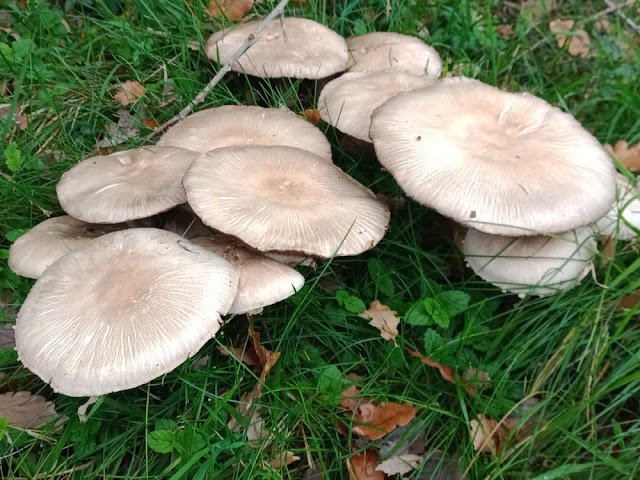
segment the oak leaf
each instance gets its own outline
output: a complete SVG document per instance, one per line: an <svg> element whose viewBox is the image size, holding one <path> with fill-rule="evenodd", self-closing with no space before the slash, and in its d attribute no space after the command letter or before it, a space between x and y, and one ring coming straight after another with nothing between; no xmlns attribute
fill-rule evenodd
<svg viewBox="0 0 640 480"><path fill-rule="evenodd" d="M380 462L380 458L378 454L375 450L365 450L364 452L357 453L347 460L347 465L350 477L350 480L384 480L385 476L383 472L375 470Z"/></svg>
<svg viewBox="0 0 640 480"><path fill-rule="evenodd" d="M615 157L629 170L635 172L640 171L640 142L630 147L627 142L623 140L619 140L613 147L609 144L605 144L604 147L607 151Z"/></svg>
<svg viewBox="0 0 640 480"><path fill-rule="evenodd" d="M572 34L569 38L568 49L568 54L582 58L588 58L598 55L590 49L591 40L588 34L584 29L579 28L574 30ZM567 41L568 36L561 33L571 31L575 22L572 20L561 20L557 19L550 22L550 31L556 34L556 41L559 47L564 47Z"/></svg>
<svg viewBox="0 0 640 480"><path fill-rule="evenodd" d="M241 20L247 12L253 8L254 0L214 0L209 2L207 10L212 16L216 16L218 17L223 16L230 20Z"/></svg>
<svg viewBox="0 0 640 480"><path fill-rule="evenodd" d="M115 102L121 104L122 106L126 106L134 102L143 95L146 89L140 82L128 80L120 84L120 90L115 94L114 98Z"/></svg>
<svg viewBox="0 0 640 480"><path fill-rule="evenodd" d="M34 395L27 391L22 391L15 393L8 393L0 394L0 418L3 417L7 418L9 425L15 428L23 429L36 428L45 423L57 417L54 404L48 401L43 396Z"/></svg>
<svg viewBox="0 0 640 480"><path fill-rule="evenodd" d="M376 300L371 303L369 308L360 314L359 316L366 319L370 319L370 325L380 330L382 338L386 340L392 340L397 346L396 338L399 333L397 327L400 323L400 319L397 315L397 312L392 310L387 306L382 304L379 300Z"/></svg>

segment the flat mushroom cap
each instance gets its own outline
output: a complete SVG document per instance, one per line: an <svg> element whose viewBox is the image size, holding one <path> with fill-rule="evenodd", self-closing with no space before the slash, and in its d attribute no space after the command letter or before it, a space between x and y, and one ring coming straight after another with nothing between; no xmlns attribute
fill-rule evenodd
<svg viewBox="0 0 640 480"><path fill-rule="evenodd" d="M553 236L510 237L483 233L470 228L466 235L463 248L467 264L483 279L503 289L523 296L527 294L540 296L554 294L571 288L578 284L588 271L597 248L591 229L587 227Z"/></svg>
<svg viewBox="0 0 640 480"><path fill-rule="evenodd" d="M346 39L349 52L348 72L356 72L379 71L390 69L404 71L410 74L418 76L427 75L436 78L440 76L442 67L442 61L436 50L416 37L390 32L374 32Z"/></svg>
<svg viewBox="0 0 640 480"><path fill-rule="evenodd" d="M155 229L130 229L103 235L83 248L70 252L45 271L30 292L17 317L15 334L16 348L24 365L59 392L71 396L94 396L136 387L172 370L198 351L218 331L221 321L220 315L228 312L236 293L238 277L232 266L220 257L169 232Z"/></svg>
<svg viewBox="0 0 640 480"><path fill-rule="evenodd" d="M637 237L637 230L640 230L640 189L632 184L624 175L618 173L616 177L617 193L617 200L605 216L596 221L592 227L598 234L613 237L619 240L627 241Z"/></svg>
<svg viewBox="0 0 640 480"><path fill-rule="evenodd" d="M234 302L228 312L234 314L242 314L260 309L264 307L281 301L291 296L304 285L304 278L299 272L260 253L246 248L224 235L219 234L213 237L192 238L193 243L221 256L235 268L239 275L238 291Z"/></svg>
<svg viewBox="0 0 640 480"><path fill-rule="evenodd" d="M181 181L184 173L194 159L198 157L200 153L174 147L150 146L119 152L106 156L98 156L85 159L74 166L63 175L56 188L59 200L63 210L74 217L87 222L98 223L118 223L148 217L168 210L179 204L187 202Z"/></svg>
<svg viewBox="0 0 640 480"><path fill-rule="evenodd" d="M370 133L379 160L410 197L459 222L487 233L516 236L568 231L591 223L603 216L615 201L615 170L609 157L597 140L570 115L532 95L507 93L478 81L462 77L440 80L436 85L399 94L374 111Z"/></svg>
<svg viewBox="0 0 640 480"><path fill-rule="evenodd" d="M386 232L390 214L388 208L376 199L374 194L331 163L306 151L290 147L228 147L211 151L195 161L185 175L184 182L189 204L206 225L238 238L248 245L261 251L277 251L329 258L339 249L337 256L356 255L374 247Z"/></svg>
<svg viewBox="0 0 640 480"><path fill-rule="evenodd" d="M121 224L90 224L69 216L62 216L47 219L19 237L10 247L8 263L10 268L16 273L23 276L37 279L52 264L61 257L71 251L86 245L93 239L108 233L124 229L127 225Z"/></svg>
<svg viewBox="0 0 640 480"><path fill-rule="evenodd" d="M339 35L327 27L311 20L301 18L289 17L284 19L287 41L285 42L281 22L275 21L266 27L254 43L240 59L232 65L232 70L250 75L267 78L288 77L306 79L320 79L346 70L348 57L346 41ZM259 20L238 25L229 29L216 32L207 41L204 48L208 57L225 64L256 29L260 22Z"/></svg>
<svg viewBox="0 0 640 480"><path fill-rule="evenodd" d="M322 119L334 126L344 133L363 141L370 142L369 131L372 113L379 106L392 97L399 93L430 85L436 82L436 77L416 76L399 71L389 71L382 72L368 72L346 73L331 81L323 88L318 101L318 108Z"/></svg>
<svg viewBox="0 0 640 480"><path fill-rule="evenodd" d="M265 108L257 106L240 106L230 105L204 110L190 115L166 132L156 145L181 147L204 153L217 148L236 145L250 146L255 145L284 145L308 150L330 161L332 157L330 143L318 128L293 113L274 108Z"/></svg>

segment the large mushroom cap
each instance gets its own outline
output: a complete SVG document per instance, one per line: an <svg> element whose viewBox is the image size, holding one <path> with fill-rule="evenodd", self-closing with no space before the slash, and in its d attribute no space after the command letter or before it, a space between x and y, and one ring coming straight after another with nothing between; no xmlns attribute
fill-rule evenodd
<svg viewBox="0 0 640 480"><path fill-rule="evenodd" d="M505 290L522 295L548 295L572 288L587 274L597 247L590 228L582 228L577 230L563 233L555 236L510 237L483 233L469 228L464 241L464 252L467 263L481 278Z"/></svg>
<svg viewBox="0 0 640 480"><path fill-rule="evenodd" d="M640 230L640 189L632 184L624 175L618 173L616 177L617 193L617 200L608 212L592 226L600 235L611 236L621 240L631 240L637 236L637 230Z"/></svg>
<svg viewBox="0 0 640 480"><path fill-rule="evenodd" d="M92 396L136 387L170 371L199 350L220 329L220 314L226 313L232 304L236 293L238 279L234 268L220 257L171 233L155 229L129 229L105 235L94 240L86 247L70 252L47 269L32 289L18 315L16 323L16 347L23 364L59 392L72 396Z"/></svg>
<svg viewBox="0 0 640 480"><path fill-rule="evenodd" d="M150 146L119 152L106 156L91 157L80 162L63 175L56 188L61 207L69 214L83 221L95 223L116 223L148 217L168 210L186 201L182 180L183 174L199 153L175 147Z"/></svg>
<svg viewBox="0 0 640 480"><path fill-rule="evenodd" d="M299 272L260 253L242 246L228 237L219 234L213 237L192 238L193 243L219 255L231 263L238 273L239 278L238 291L234 302L228 312L234 314L242 314L254 311L281 301L291 296L304 285L304 278Z"/></svg>
<svg viewBox="0 0 640 480"><path fill-rule="evenodd" d="M531 95L507 93L472 79L457 77L443 80L432 86L399 94L374 111L370 133L379 161L389 170L407 194L422 203L457 221L488 233L515 236L567 231L593 222L606 213L615 200L615 170L609 157L597 140L570 115Z"/></svg>
<svg viewBox="0 0 640 480"><path fill-rule="evenodd" d="M45 220L18 238L10 247L8 263L11 269L17 274L31 278L39 278L48 267L61 257L71 251L86 245L93 239L105 234L126 228L124 224L90 224L69 216L62 216Z"/></svg>
<svg viewBox="0 0 640 480"><path fill-rule="evenodd" d="M331 161L331 147L329 142L318 128L292 113L273 108L264 108L256 106L222 106L201 111L188 116L175 126L170 128L160 139L156 145L181 147L204 153L217 148L236 145L250 146L255 145L286 145L307 150Z"/></svg>
<svg viewBox="0 0 640 480"><path fill-rule="evenodd" d="M287 77L309 79L320 79L346 70L348 58L346 40L327 27L311 20L299 18L284 18L284 26L286 33L286 42L281 22L274 21L260 34L255 42L239 60L232 65L232 70L255 76L272 78ZM238 25L226 30L214 33L205 44L205 52L209 58L226 63L256 29L260 21L254 21Z"/></svg>
<svg viewBox="0 0 640 480"><path fill-rule="evenodd" d="M356 255L376 245L386 232L390 214L388 208L376 199L372 192L354 180L336 166L309 152L291 147L261 147L227 147L211 151L195 161L185 175L184 182L189 204L206 225L241 239L246 244L261 251L275 251L294 252L329 259L337 250L339 255Z"/></svg>
<svg viewBox="0 0 640 480"><path fill-rule="evenodd" d="M380 71L388 69L399 70L415 75L428 75L436 78L440 76L442 65L441 58L435 49L415 37L391 32L375 32L353 37L347 40L349 55L348 72Z"/></svg>
<svg viewBox="0 0 640 480"><path fill-rule="evenodd" d="M344 133L363 141L370 142L369 131L372 113L379 106L398 93L430 85L437 81L435 77L422 76L418 77L401 71L346 73L330 82L323 88L318 101L318 108L322 119L334 126Z"/></svg>

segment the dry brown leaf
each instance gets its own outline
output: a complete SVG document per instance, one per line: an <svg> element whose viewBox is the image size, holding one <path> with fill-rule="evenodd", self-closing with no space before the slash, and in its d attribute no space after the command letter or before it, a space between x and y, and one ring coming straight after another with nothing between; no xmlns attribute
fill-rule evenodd
<svg viewBox="0 0 640 480"><path fill-rule="evenodd" d="M300 457L296 456L293 452L289 451L284 452L272 459L272 467L275 469L279 469L290 464L300 460Z"/></svg>
<svg viewBox="0 0 640 480"><path fill-rule="evenodd" d="M126 106L134 102L143 95L146 89L140 82L128 80L120 84L120 90L115 94L114 98L115 102L121 104L122 106Z"/></svg>
<svg viewBox="0 0 640 480"><path fill-rule="evenodd" d="M308 109L301 113L301 114L303 118L314 125L316 125L320 122L321 118L319 111L316 109Z"/></svg>
<svg viewBox="0 0 640 480"><path fill-rule="evenodd" d="M588 58L598 55L590 48L591 40L588 34L584 29L579 28L574 30L570 38L568 46L568 54L582 58ZM561 20L557 19L550 22L549 27L551 32L555 33L558 46L562 48L566 43L568 36L561 33L562 32L571 32L575 22L572 20Z"/></svg>
<svg viewBox="0 0 640 480"><path fill-rule="evenodd" d="M397 345L396 338L399 333L397 327L400 322L396 311L391 310L388 306L381 304L380 300L375 300L370 305L369 309L362 312L359 316L366 319L370 319L370 325L380 330L382 338L386 340L392 340Z"/></svg>
<svg viewBox="0 0 640 480"><path fill-rule="evenodd" d="M633 172L640 171L640 142L630 147L626 141L620 140L612 148L610 144L605 144L604 147L607 151L615 157L628 169Z"/></svg>
<svg viewBox="0 0 640 480"><path fill-rule="evenodd" d="M616 241L614 237L609 236L605 236L603 239L602 257L601 261L600 266L603 267L607 266L615 257L616 251Z"/></svg>
<svg viewBox="0 0 640 480"><path fill-rule="evenodd" d="M501 38L505 39L510 38L513 27L513 25L507 24L502 24L495 27L497 32Z"/></svg>
<svg viewBox="0 0 640 480"><path fill-rule="evenodd" d="M143 119L142 121L147 127L152 128L152 129L157 127L158 125L156 121L151 119Z"/></svg>
<svg viewBox="0 0 640 480"><path fill-rule="evenodd" d="M13 349L15 346L15 334L14 325L10 324L4 324L0 326L0 349Z"/></svg>
<svg viewBox="0 0 640 480"><path fill-rule="evenodd" d="M254 0L213 0L208 4L207 12L213 16L224 16L230 20L241 20L247 12L253 8Z"/></svg>
<svg viewBox="0 0 640 480"><path fill-rule="evenodd" d="M432 367L438 368L442 377L447 381L455 383L456 374L454 369L441 363L434 361L414 350L406 349L409 354L413 356L421 359L422 363Z"/></svg>
<svg viewBox="0 0 640 480"><path fill-rule="evenodd" d="M33 395L26 390L21 392L0 394L0 417L7 418L9 425L13 427L22 429L35 428L57 417L54 404L48 401L43 396Z"/></svg>
<svg viewBox="0 0 640 480"><path fill-rule="evenodd" d="M634 308L640 299L640 291L637 291L623 297L620 301L618 305L619 308Z"/></svg>
<svg viewBox="0 0 640 480"><path fill-rule="evenodd" d="M112 153L110 151L103 153L100 149L112 147L123 143L132 138L137 138L140 132L136 125L135 117L131 114L128 108L121 107L117 111L118 120L117 125L113 124L109 125L109 131L101 140L97 141L93 151L97 149L101 155Z"/></svg>
<svg viewBox="0 0 640 480"><path fill-rule="evenodd" d="M347 460L347 465L350 476L350 480L384 480L384 473L376 470L376 469L380 462L380 458L378 454L375 450L367 450L357 453Z"/></svg>
<svg viewBox="0 0 640 480"><path fill-rule="evenodd" d="M20 130L25 130L28 126L29 117L21 112L23 111L22 107L17 107L13 113L13 121L19 126ZM8 118L9 116L11 105L10 103L0 104L0 118Z"/></svg>
<svg viewBox="0 0 640 480"><path fill-rule="evenodd" d="M422 464L424 457L420 455L406 454L407 455L393 456L384 461L377 466L375 470L383 472L387 475L398 475L396 474L404 475L418 468Z"/></svg>
<svg viewBox="0 0 640 480"><path fill-rule="evenodd" d="M502 425L498 425L498 422L481 414L477 414L480 421L474 419L470 421L471 433L474 449L477 452L500 452L504 446L504 443L508 435L506 428Z"/></svg>

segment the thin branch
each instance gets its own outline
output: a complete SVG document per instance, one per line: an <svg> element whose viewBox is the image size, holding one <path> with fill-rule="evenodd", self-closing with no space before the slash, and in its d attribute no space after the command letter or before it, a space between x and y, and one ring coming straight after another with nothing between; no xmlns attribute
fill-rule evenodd
<svg viewBox="0 0 640 480"><path fill-rule="evenodd" d="M175 116L155 129L145 140L150 140L166 128L175 124L182 120L192 111L193 107L203 102L207 94L219 83L226 73L230 71L232 66L252 45L266 27L279 15L283 14L285 7L290 0L281 0L269 14L258 26L254 32L248 36L241 46L232 56L205 87L192 101Z"/></svg>

